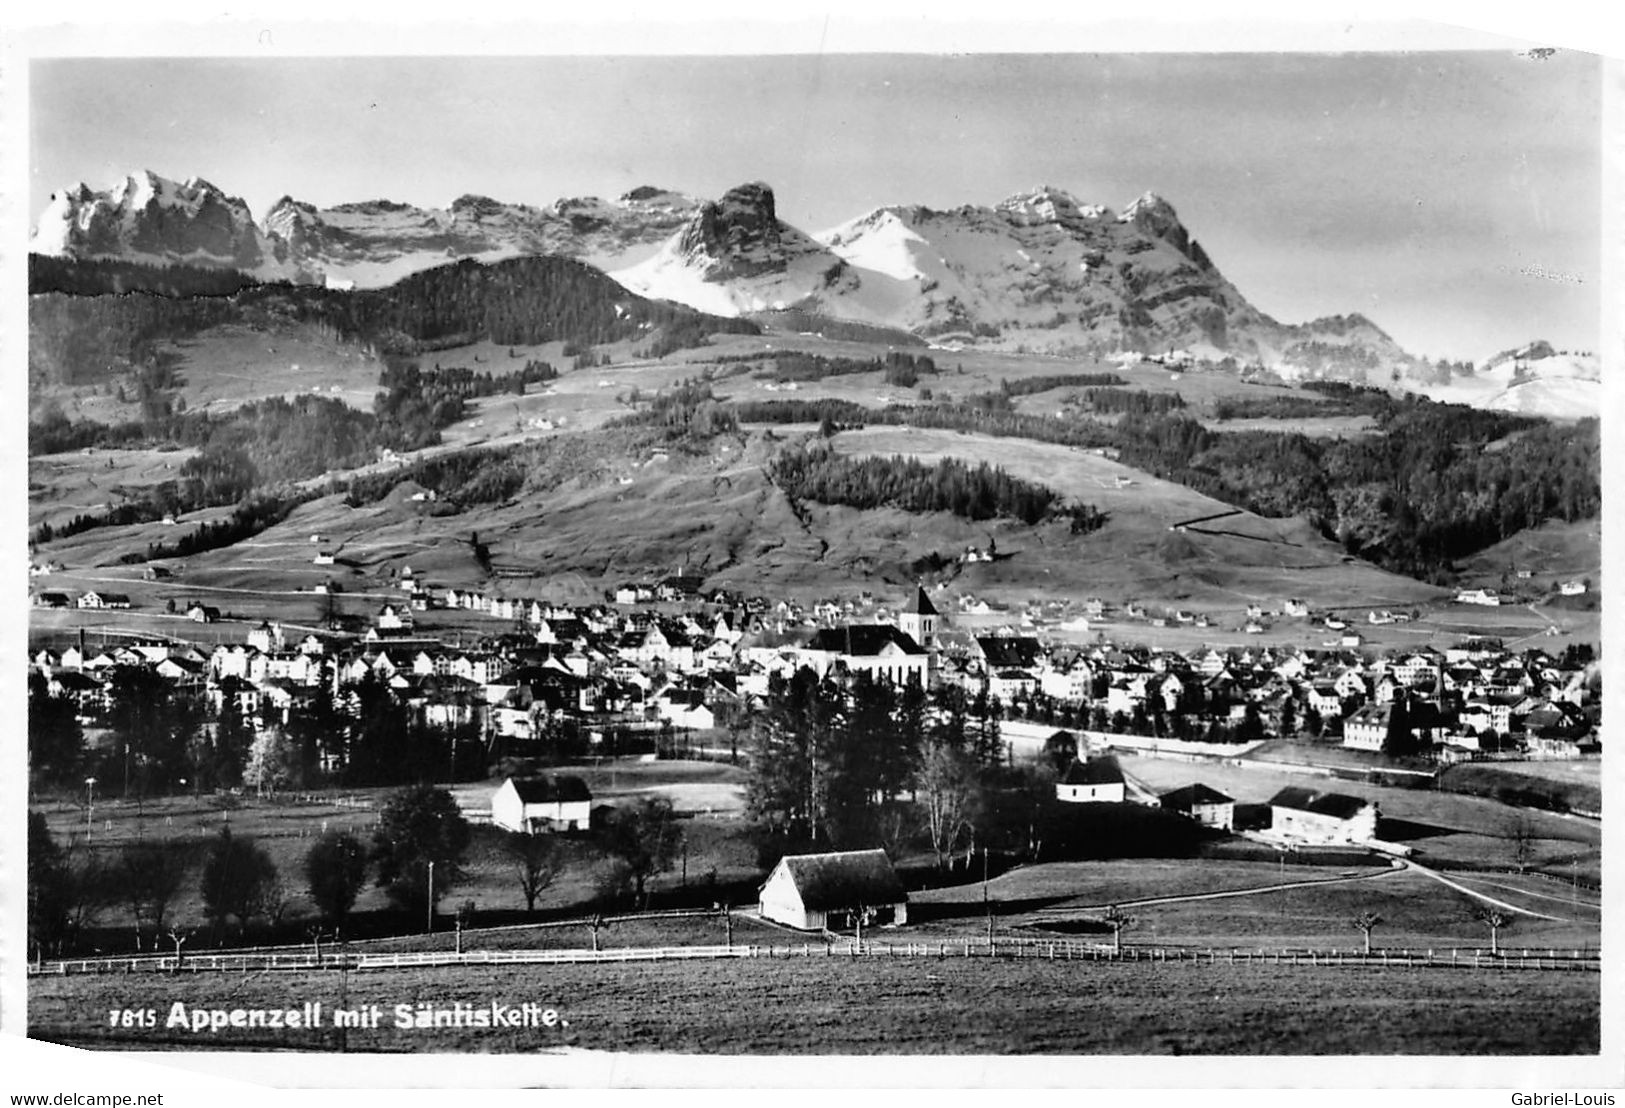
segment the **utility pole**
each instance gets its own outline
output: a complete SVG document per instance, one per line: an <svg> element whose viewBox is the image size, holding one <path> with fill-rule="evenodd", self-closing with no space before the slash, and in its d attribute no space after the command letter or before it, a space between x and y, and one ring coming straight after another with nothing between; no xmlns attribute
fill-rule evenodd
<svg viewBox="0 0 1625 1108"><path fill-rule="evenodd" d="M986 919L986 930L987 940L991 947L993 939L993 921L988 882L988 849L985 845L983 849L984 859L983 890L984 907Z"/></svg>
<svg viewBox="0 0 1625 1108"><path fill-rule="evenodd" d="M428 874L427 923L426 931L432 934L434 918L434 863L431 859L428 863Z"/></svg>

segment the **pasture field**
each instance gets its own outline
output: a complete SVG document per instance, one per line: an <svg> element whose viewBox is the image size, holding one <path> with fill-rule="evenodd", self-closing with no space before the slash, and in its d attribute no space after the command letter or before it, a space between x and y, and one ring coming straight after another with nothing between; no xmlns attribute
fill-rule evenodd
<svg viewBox="0 0 1625 1108"><path fill-rule="evenodd" d="M1117 904L1136 920L1122 935L1125 945L1237 948L1359 949L1363 939L1351 921L1365 911L1377 912L1383 921L1373 933L1374 946L1401 949L1487 948L1488 932L1473 916L1474 899L1420 873L1371 867L1333 868L1259 862L1221 862L1210 860L1124 861L1051 863L1019 868L988 883L998 933L1071 934L1096 941L1110 941L1109 933L1098 923L1107 904ZM1596 948L1600 940L1598 898L1538 878L1494 875L1459 882L1487 895L1559 919L1544 920L1521 916L1501 934L1503 946ZM921 906L906 931L923 937L975 935L986 919L980 883L911 893L911 903ZM1255 889L1244 896L1209 895Z"/></svg>
<svg viewBox="0 0 1625 1108"><path fill-rule="evenodd" d="M29 528L35 528L45 521L57 526L80 514L103 512L127 499L127 492L144 492L147 488L179 479L181 466L198 452L189 447L169 450L88 448L80 451L29 456L28 465Z"/></svg>
<svg viewBox="0 0 1625 1108"><path fill-rule="evenodd" d="M193 869L170 909L170 919L189 927L205 925L199 882L202 853L223 827L264 847L271 856L283 886L285 920L314 919L317 913L307 894L303 857L324 831L347 830L368 844L391 788L313 792L308 802L295 802L293 793L278 799L239 798L226 805L212 797L160 797L140 802L97 795L87 846L108 860L126 843L157 843L195 852ZM627 761L549 770L576 773L587 778L596 804L626 802L652 795L668 796L678 811L699 813L679 820L682 846L671 871L651 879L650 889L708 886L712 880L724 885L752 879L759 873L753 848L740 837L741 770L716 763ZM466 861L467 879L443 890L442 914L471 899L481 911L522 911L525 905L514 863L501 850L501 831L488 825L477 827ZM556 880L538 897L537 910L556 911L590 903L597 895L601 859L584 838L561 839ZM87 813L82 798L35 801L30 807L43 813L56 843L85 850ZM454 785L453 792L466 812L487 815L500 780ZM354 905L357 913L387 910L391 904L369 880ZM110 904L93 923L96 928L122 928L130 924L127 908Z"/></svg>
<svg viewBox="0 0 1625 1108"><path fill-rule="evenodd" d="M1244 803L1265 803L1283 787L1304 787L1359 796L1378 803L1382 819L1377 833L1417 849L1418 860L1428 865L1508 865L1515 837L1526 828L1533 837L1531 865L1537 868L1556 866L1566 877L1575 858L1587 859L1592 869L1600 855L1601 825L1584 819L1551 812L1509 807L1490 799L1431 790L1399 788L1308 776L1250 762L1239 765L1208 763L1195 765L1152 758L1126 757L1123 767L1160 792L1200 781Z"/></svg>
<svg viewBox="0 0 1625 1108"><path fill-rule="evenodd" d="M1470 795L1505 798L1514 803L1531 803L1521 797L1538 798L1563 809L1596 813L1601 811L1603 801L1601 787L1601 761L1587 762L1525 762L1457 765L1447 768L1440 777L1441 787L1449 791Z"/></svg>
<svg viewBox="0 0 1625 1108"><path fill-rule="evenodd" d="M1054 908L1101 906L1167 896L1198 895L1226 891L1267 888L1283 883L1327 880L1342 872L1325 866L1225 860L1157 859L1114 860L1046 863L1019 867L989 880L988 895L1007 914L1023 910L1044 911ZM910 895L911 904L956 906L970 905L980 912L982 901L982 884L976 883L921 890ZM1387 873L1387 862L1377 861L1360 872L1370 875Z"/></svg>
<svg viewBox="0 0 1625 1108"><path fill-rule="evenodd" d="M171 344L178 358L179 392L190 410L230 411L250 402L270 397L312 393L371 412L383 362L351 341L336 340L310 325L290 324L279 326L274 333L234 324L211 328L195 336L174 340Z"/></svg>
<svg viewBox="0 0 1625 1108"><path fill-rule="evenodd" d="M1256 431L1303 435L1314 438L1351 438L1376 430L1376 423L1371 417L1362 415L1336 416L1285 418L1246 418L1223 420L1209 418L1202 421L1208 429L1222 433Z"/></svg>
<svg viewBox="0 0 1625 1108"><path fill-rule="evenodd" d="M1455 969L1072 962L814 956L784 960L486 967L353 973L37 978L30 981L29 1036L79 1046L119 1049L268 1049L532 1053L567 1049L704 1054L948 1054L1585 1055L1599 1051L1599 978L1596 974ZM286 1008L319 1001L326 1012L378 1004L384 1015L377 1030L233 1030L193 1033L162 1026L172 1004L212 1008ZM559 1012L558 1026L502 1029L396 1029L395 1005L493 1004L536 1003ZM109 1028L109 1008L156 1009L157 1028Z"/></svg>

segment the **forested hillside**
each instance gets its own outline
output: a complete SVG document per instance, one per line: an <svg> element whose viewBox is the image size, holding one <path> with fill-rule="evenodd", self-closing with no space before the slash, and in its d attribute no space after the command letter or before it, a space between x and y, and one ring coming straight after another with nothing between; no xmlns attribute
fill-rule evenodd
<svg viewBox="0 0 1625 1108"><path fill-rule="evenodd" d="M1375 433L1331 439L1281 432L1216 432L1189 416L1134 403L1117 424L1083 417L1057 418L1020 414L995 401L999 394L982 394L964 403L870 408L841 400L784 400L744 402L731 406L741 422L820 423L829 431L875 423L961 430L1094 449L1115 449L1123 462L1239 507L1272 517L1303 516L1351 553L1393 571L1444 582L1454 562L1549 518L1572 522L1600 514L1600 428L1596 419L1563 424L1460 406L1339 391L1334 400L1340 409L1374 416ZM1116 405L1098 403L1117 390L1093 390L1099 411Z"/></svg>

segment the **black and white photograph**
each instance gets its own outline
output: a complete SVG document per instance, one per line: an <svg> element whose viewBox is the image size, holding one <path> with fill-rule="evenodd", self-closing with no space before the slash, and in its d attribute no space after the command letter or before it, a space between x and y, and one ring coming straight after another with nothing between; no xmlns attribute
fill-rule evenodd
<svg viewBox="0 0 1625 1108"><path fill-rule="evenodd" d="M891 1083L1101 1083L1097 1058L1139 1058L1139 1084L1248 1085L1295 1059L1294 1084L1561 1086L1603 1108L1622 1079L1604 913L1604 719L1603 428L1620 332L1606 289L1618 227L1617 63L1584 44L1425 24L1288 45L1245 28L1208 44L1100 29L883 36L821 14L738 41L666 15L684 34L554 38L505 23L478 37L296 25L149 39L56 28L10 59L10 341L14 539L29 561L9 641L27 732L9 745L9 1031L65 1051L208 1057L265 1085L311 1084L275 1056L313 1057L337 1085L428 1081L414 1065L522 1059L511 1084L840 1085L825 1055L899 1066Z"/></svg>

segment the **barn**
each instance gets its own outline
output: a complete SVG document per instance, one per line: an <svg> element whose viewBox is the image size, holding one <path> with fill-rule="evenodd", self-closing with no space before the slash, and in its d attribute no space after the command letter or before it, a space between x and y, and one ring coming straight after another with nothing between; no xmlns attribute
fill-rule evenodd
<svg viewBox="0 0 1625 1108"><path fill-rule="evenodd" d="M1377 804L1359 797L1336 793L1323 793L1302 787L1288 787L1280 790L1270 801L1272 835L1308 842L1361 842L1375 839L1379 813Z"/></svg>
<svg viewBox="0 0 1625 1108"><path fill-rule="evenodd" d="M492 821L496 826L512 831L528 833L587 830L590 825L591 795L586 783L579 777L560 776L553 778L508 778L492 797Z"/></svg>
<svg viewBox="0 0 1625 1108"><path fill-rule="evenodd" d="M867 924L906 924L907 893L883 849L782 857L761 888L760 907L762 917L801 930L842 929L856 926L860 912L873 910Z"/></svg>

